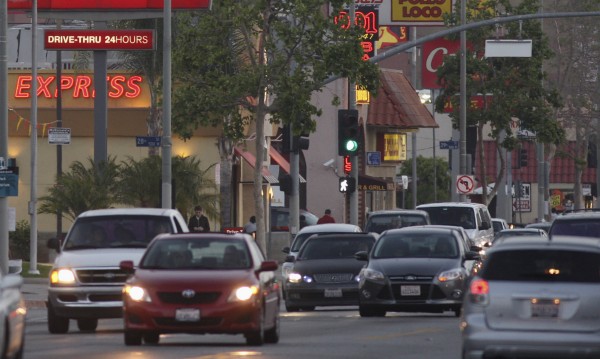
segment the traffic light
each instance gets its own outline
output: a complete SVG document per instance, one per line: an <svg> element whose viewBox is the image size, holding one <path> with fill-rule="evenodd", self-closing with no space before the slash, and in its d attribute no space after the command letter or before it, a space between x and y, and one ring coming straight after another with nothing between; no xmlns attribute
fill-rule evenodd
<svg viewBox="0 0 600 359"><path fill-rule="evenodd" d="M307 150L309 147L309 134L293 135L290 125L284 125L282 132L282 145L281 149L282 153L299 153L300 150Z"/></svg>
<svg viewBox="0 0 600 359"><path fill-rule="evenodd" d="M341 156L357 156L360 146L359 135L358 112L357 110L338 110L338 154Z"/></svg>
<svg viewBox="0 0 600 359"><path fill-rule="evenodd" d="M355 178L351 177L340 177L339 180L339 186L338 188L340 193L348 193L348 194L352 193L356 191L356 183Z"/></svg>
<svg viewBox="0 0 600 359"><path fill-rule="evenodd" d="M292 141L290 127L289 125L284 125L282 129L282 133L281 152L284 154L290 153L292 148Z"/></svg>
<svg viewBox="0 0 600 359"><path fill-rule="evenodd" d="M519 152L519 166L522 167L527 167L528 165L528 154L526 149L520 149Z"/></svg>
<svg viewBox="0 0 600 359"><path fill-rule="evenodd" d="M309 147L309 135L307 134L302 134L298 136L292 136L292 151L295 153L299 153L300 150L307 150Z"/></svg>

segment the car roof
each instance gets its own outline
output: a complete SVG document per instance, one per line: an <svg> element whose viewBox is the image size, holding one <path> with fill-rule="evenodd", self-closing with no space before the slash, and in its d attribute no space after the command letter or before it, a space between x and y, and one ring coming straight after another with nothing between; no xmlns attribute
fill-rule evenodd
<svg viewBox="0 0 600 359"><path fill-rule="evenodd" d="M428 216L428 214L426 211L415 209L394 209L392 210L381 210L373 211L368 213L368 217L380 215L384 215L403 214L416 214Z"/></svg>
<svg viewBox="0 0 600 359"><path fill-rule="evenodd" d="M151 208L111 208L109 209L101 209L89 210L82 213L78 216L79 218L99 216L132 215L141 215L164 216L170 216L176 214L180 215L178 211L173 209Z"/></svg>
<svg viewBox="0 0 600 359"><path fill-rule="evenodd" d="M351 232L349 233L336 233L328 234L324 233L320 234L316 234L309 237L305 243L309 241L322 239L335 238L343 239L362 238L368 238L376 240L379 236L379 234L373 232L367 233L363 233L365 232L360 233L356 232L356 233Z"/></svg>
<svg viewBox="0 0 600 359"><path fill-rule="evenodd" d="M522 233L541 233L539 232L544 230L540 228L533 228L529 227L531 228L512 228L504 229L498 232L499 233L513 233L517 232Z"/></svg>
<svg viewBox="0 0 600 359"><path fill-rule="evenodd" d="M201 233L187 232L185 233L166 233L158 235L154 240L161 240L167 238L170 240L175 239L187 239L197 237L208 237L214 239L222 239L224 240L239 239L247 241L254 241L253 237L249 234L245 233L231 233L213 232Z"/></svg>
<svg viewBox="0 0 600 359"><path fill-rule="evenodd" d="M507 237L499 238L486 252L486 254L499 250L516 249L536 249L553 247L551 248L572 249L583 249L600 251L600 239L587 237L565 236L555 236L551 238L542 236L532 235L533 236Z"/></svg>
<svg viewBox="0 0 600 359"><path fill-rule="evenodd" d="M351 224L339 223L327 223L325 224L320 224L310 225L305 227L300 230L297 234L309 233L332 232L362 232L361 228L356 225Z"/></svg>
<svg viewBox="0 0 600 359"><path fill-rule="evenodd" d="M600 212L593 211L589 211L587 212L583 211L581 212L571 212L560 215L555 218L554 221L558 220L560 221L564 220L581 219L596 218L600 219Z"/></svg>
<svg viewBox="0 0 600 359"><path fill-rule="evenodd" d="M488 207L480 203L468 202L440 202L438 203L431 203L418 205L416 208L418 209L422 208L439 207L472 207L470 208L477 207L483 207L487 208Z"/></svg>
<svg viewBox="0 0 600 359"><path fill-rule="evenodd" d="M384 232L387 234L391 234L409 232L407 233L423 232L444 233L450 232L452 233L457 231L453 228L451 228L455 226L427 225L421 226L413 226L391 229Z"/></svg>

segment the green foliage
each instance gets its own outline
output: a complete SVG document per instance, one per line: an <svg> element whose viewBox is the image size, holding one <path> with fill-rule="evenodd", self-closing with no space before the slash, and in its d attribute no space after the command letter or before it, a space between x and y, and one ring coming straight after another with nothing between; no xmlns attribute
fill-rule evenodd
<svg viewBox="0 0 600 359"><path fill-rule="evenodd" d="M421 156L417 156L417 172L418 176L417 189L417 205L427 203L447 201L450 200L450 190L451 180L449 172L449 165L447 161L439 157L433 158L428 158ZM402 163L400 170L400 175L412 176L412 159L408 159ZM412 192L409 187L406 191L405 205L411 206L413 202L412 196ZM434 185L437 185L437 201L434 195Z"/></svg>
<svg viewBox="0 0 600 359"><path fill-rule="evenodd" d="M74 220L80 213L92 209L107 208L119 202L119 194L117 186L119 175L119 166L116 162L115 157L109 157L108 161L102 161L96 167L92 158L88 159L88 166L79 161L72 162L69 171L56 178L55 184L48 191L48 195L39 198L40 204L38 213L55 214L60 211L64 217Z"/></svg>
<svg viewBox="0 0 600 359"><path fill-rule="evenodd" d="M16 230L13 232L9 232L9 249L11 259L18 259L29 260L30 256L30 229L29 222L25 220L21 220L16 223Z"/></svg>

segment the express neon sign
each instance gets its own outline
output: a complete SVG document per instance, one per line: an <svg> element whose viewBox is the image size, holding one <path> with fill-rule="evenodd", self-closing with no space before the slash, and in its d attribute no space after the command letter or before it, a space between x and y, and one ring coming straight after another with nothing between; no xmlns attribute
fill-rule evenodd
<svg viewBox="0 0 600 359"><path fill-rule="evenodd" d="M133 99L139 97L142 91L142 86L143 78L138 75L127 76L125 75L111 75L107 76L107 96L112 99L125 98ZM63 92L67 90L71 92L73 98L95 98L95 91L93 85L93 76L87 75L61 75L61 88ZM38 85L37 92L37 96L49 99L56 98L58 94L57 78L53 75L48 76L37 76L37 81ZM14 94L14 98L19 99L26 99L31 98L32 79L32 75L19 75L17 79Z"/></svg>

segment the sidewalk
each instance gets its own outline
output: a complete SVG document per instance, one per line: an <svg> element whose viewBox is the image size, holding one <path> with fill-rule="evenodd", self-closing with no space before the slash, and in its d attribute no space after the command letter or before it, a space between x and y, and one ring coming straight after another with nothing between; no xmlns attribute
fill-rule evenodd
<svg viewBox="0 0 600 359"><path fill-rule="evenodd" d="M23 284L21 290L23 294L25 301L27 309L36 309L46 308L48 282L48 278L23 278Z"/></svg>

